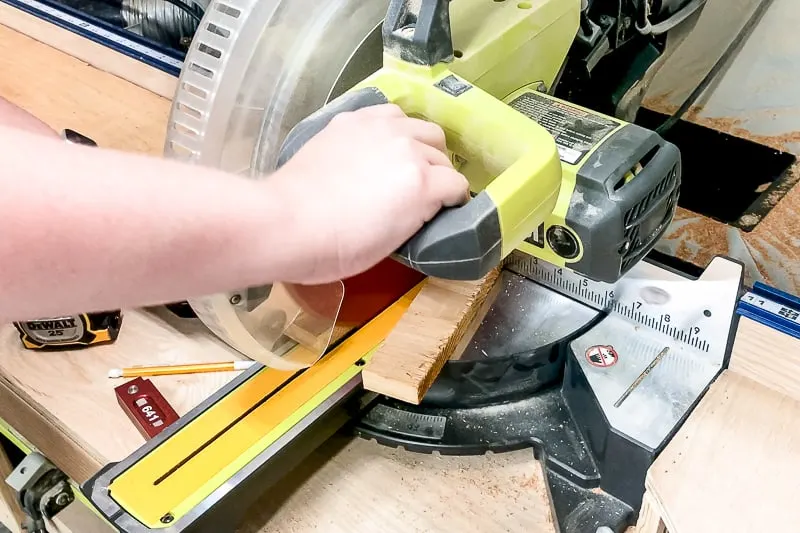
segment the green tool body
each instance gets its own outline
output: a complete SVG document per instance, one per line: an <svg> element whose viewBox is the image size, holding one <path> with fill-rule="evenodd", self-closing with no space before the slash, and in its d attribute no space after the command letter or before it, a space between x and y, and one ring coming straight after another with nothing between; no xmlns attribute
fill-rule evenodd
<svg viewBox="0 0 800 533"><path fill-rule="evenodd" d="M383 25L383 67L299 123L287 135L277 161L280 167L337 114L392 101L410 115L433 121L444 129L453 161L470 182L472 197L464 206L444 209L393 255L395 259L427 275L456 280L478 279L500 264L515 249L558 266L567 267L597 281L615 282L648 253L666 230L676 210L681 174L679 150L655 133L632 124L576 106L545 94L554 72L553 64L530 70L544 75L542 80L506 68L509 57L518 62L528 46L559 45L544 29L540 41L529 40L538 20L526 18L524 10L506 11L504 17L485 21L494 33L476 34L455 53L449 19L471 20L482 7L470 2L392 0ZM577 10L556 1L547 7L564 11L545 14L554 18L550 28L578 24Z"/></svg>

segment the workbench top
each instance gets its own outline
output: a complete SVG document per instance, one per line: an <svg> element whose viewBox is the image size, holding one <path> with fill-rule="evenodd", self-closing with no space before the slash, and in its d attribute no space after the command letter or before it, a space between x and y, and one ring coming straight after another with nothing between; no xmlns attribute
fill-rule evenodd
<svg viewBox="0 0 800 533"><path fill-rule="evenodd" d="M492 524L500 524L503 531L554 532L541 467L530 451L488 456L458 458L415 454L383 447L373 442L339 436L316 451L274 491L266 494L254 507L242 531L254 532L317 531L375 531L378 526L389 532L426 531L449 531L456 523L460 532L492 531ZM16 330L11 327L0 328L0 416L77 482L84 482L103 465L124 458L145 442L117 404L112 388L126 380L110 380L105 376L109 367L148 364L230 360L234 355L192 321L173 318L166 312L128 311L120 338L115 344L72 353L37 353L21 349ZM233 377L233 373L156 377L150 378L181 416ZM423 489L426 498L417 498Z"/></svg>

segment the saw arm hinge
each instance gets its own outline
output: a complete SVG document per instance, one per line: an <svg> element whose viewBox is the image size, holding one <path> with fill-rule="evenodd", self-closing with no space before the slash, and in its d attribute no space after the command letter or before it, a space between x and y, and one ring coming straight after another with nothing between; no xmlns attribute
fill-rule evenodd
<svg viewBox="0 0 800 533"><path fill-rule="evenodd" d="M33 452L25 457L6 479L6 483L15 491L18 500L26 516L22 529L28 533L48 533L47 523L75 500L75 496L67 476L43 456L37 452Z"/></svg>
<svg viewBox="0 0 800 533"><path fill-rule="evenodd" d="M429 66L452 61L454 52L452 38L449 9L450 0L391 0L383 26L384 51L404 61L415 64Z"/></svg>

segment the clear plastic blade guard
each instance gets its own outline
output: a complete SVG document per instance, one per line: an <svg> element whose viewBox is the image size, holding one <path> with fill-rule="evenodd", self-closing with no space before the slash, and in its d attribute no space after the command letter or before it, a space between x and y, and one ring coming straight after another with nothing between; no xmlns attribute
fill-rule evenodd
<svg viewBox="0 0 800 533"><path fill-rule="evenodd" d="M306 286L280 283L269 286L257 287L231 293L224 293L188 300L200 320L214 333L232 347L246 356L267 366L280 370L299 370L311 366L324 355L330 344L344 297L344 286L341 281L322 285Z"/></svg>
<svg viewBox="0 0 800 533"><path fill-rule="evenodd" d="M177 88L167 130L165 157L212 167L253 179L267 179L275 168L279 149L286 135L296 123L379 68L383 62L380 27L388 5L385 0L213 0L207 10L190 46ZM272 301L283 289L274 284L267 300L254 307L249 300L264 297L255 289L194 299L189 302L197 315L220 338L240 352L271 367L290 370L313 364L327 348L343 296L343 283L305 289L300 302ZM313 313L328 319L318 330L323 332L313 342L305 336L292 337ZM268 319L280 310L288 317L280 335ZM283 285L291 295L299 286ZM283 344L287 337L295 343Z"/></svg>

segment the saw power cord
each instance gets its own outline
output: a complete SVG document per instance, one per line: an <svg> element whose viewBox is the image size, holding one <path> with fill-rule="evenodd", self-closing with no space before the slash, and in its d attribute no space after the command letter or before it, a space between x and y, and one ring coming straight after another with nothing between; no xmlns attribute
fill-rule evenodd
<svg viewBox="0 0 800 533"><path fill-rule="evenodd" d="M774 0L763 0L759 5L743 27L701 82L674 113L661 125L655 130L658 134L663 135L679 122L723 69L756 27Z"/></svg>

